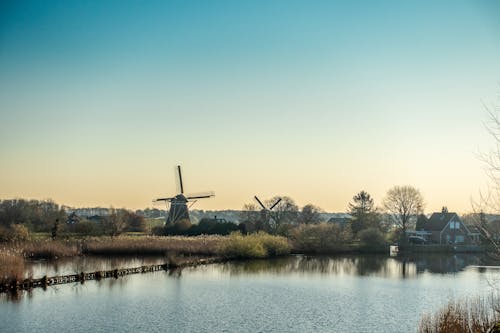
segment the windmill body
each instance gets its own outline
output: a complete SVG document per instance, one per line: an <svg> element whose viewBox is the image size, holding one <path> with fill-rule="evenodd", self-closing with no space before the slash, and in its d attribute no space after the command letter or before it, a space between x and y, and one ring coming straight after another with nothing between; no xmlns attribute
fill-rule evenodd
<svg viewBox="0 0 500 333"><path fill-rule="evenodd" d="M276 202L267 208L257 196L254 196L254 198L262 208L260 214L261 212L261 222L265 224L270 224L268 223L272 220L271 211L281 202L282 198L278 198Z"/></svg>
<svg viewBox="0 0 500 333"><path fill-rule="evenodd" d="M170 202L170 207L168 215L166 220L166 224L172 224L178 221L186 219L189 220L188 206L187 205L188 201L183 194L179 194L172 198Z"/></svg>
<svg viewBox="0 0 500 333"><path fill-rule="evenodd" d="M166 220L166 225L170 225L174 224L179 221L184 220L190 220L189 216L188 207L188 203L191 202L193 204L199 199L214 197L216 195L212 192L208 192L197 194L184 194L184 189L182 179L181 169L180 166L177 166L177 172L179 179L180 193L172 197L164 198L159 198L152 201L157 202L164 201L168 206L170 203L170 208Z"/></svg>

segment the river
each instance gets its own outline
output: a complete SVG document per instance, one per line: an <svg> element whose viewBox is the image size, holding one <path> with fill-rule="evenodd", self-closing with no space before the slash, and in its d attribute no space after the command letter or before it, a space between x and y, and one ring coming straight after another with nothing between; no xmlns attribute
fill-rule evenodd
<svg viewBox="0 0 500 333"><path fill-rule="evenodd" d="M385 256L351 256L323 257L293 256L285 258L205 265L174 271L132 275L121 278L63 285L23 292L16 296L0 295L0 332L7 332L219 332L416 332L421 314L438 310L451 299L490 294L500 277L500 270L495 267L486 267L483 259L474 255L457 254L444 256L423 256L411 258L393 258ZM91 257L68 261L32 263L29 268L33 276L60 274L71 274L84 270L106 269L162 262L161 258L134 259L128 258L99 259Z"/></svg>

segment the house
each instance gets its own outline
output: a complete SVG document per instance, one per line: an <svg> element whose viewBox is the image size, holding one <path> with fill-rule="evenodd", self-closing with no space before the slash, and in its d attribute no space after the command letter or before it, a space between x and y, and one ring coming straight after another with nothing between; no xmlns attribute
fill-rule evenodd
<svg viewBox="0 0 500 333"><path fill-rule="evenodd" d="M74 212L73 212L69 215L68 215L66 223L69 224L75 224L80 222L80 217Z"/></svg>
<svg viewBox="0 0 500 333"><path fill-rule="evenodd" d="M456 213L450 212L444 209L439 213L434 213L428 218L423 215L418 216L415 231L415 235L424 238L428 243L445 244L467 244L473 242L473 234Z"/></svg>

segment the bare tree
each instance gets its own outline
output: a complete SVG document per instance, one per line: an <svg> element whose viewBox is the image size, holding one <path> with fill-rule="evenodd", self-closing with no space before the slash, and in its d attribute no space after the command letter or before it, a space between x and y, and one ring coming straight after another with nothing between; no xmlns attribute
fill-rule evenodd
<svg viewBox="0 0 500 333"><path fill-rule="evenodd" d="M403 235L403 239L406 240L406 232L410 218L423 212L424 204L423 196L419 190L409 185L403 186L395 186L388 191L383 202L385 209L393 216L396 223L401 229Z"/></svg>
<svg viewBox="0 0 500 333"><path fill-rule="evenodd" d="M110 215L105 217L103 221L103 226L106 234L113 236L117 236L125 230L126 226L126 220L124 210L118 210L111 207L110 210Z"/></svg>
<svg viewBox="0 0 500 333"><path fill-rule="evenodd" d="M494 230L487 222L478 217L484 216L484 212L496 213L500 213L500 117L500 94L499 101L496 105L490 107L485 106L488 115L488 119L485 125L488 132L493 139L494 146L489 152L479 154L479 158L483 161L486 166L485 170L489 180L488 188L486 192L480 191L478 200L472 200L473 211L475 212L473 221L475 225L479 230L483 237L485 238L495 247L497 254L500 254L500 246L494 236Z"/></svg>
<svg viewBox="0 0 500 333"><path fill-rule="evenodd" d="M294 200L289 197L285 196L277 196L270 199L265 202L268 207L272 206L277 200L281 198L279 202L272 210L268 212L270 217L269 224L270 232L275 234L280 232L281 227L287 224L291 224L296 223L299 212L298 206L295 204Z"/></svg>
<svg viewBox="0 0 500 333"><path fill-rule="evenodd" d="M298 222L301 224L313 224L321 222L321 217L322 209L312 204L308 204L303 207L298 216Z"/></svg>

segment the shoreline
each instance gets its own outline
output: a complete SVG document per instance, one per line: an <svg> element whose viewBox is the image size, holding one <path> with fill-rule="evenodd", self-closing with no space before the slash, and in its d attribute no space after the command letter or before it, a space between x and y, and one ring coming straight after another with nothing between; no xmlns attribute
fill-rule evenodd
<svg viewBox="0 0 500 333"><path fill-rule="evenodd" d="M20 291L25 291L37 288L41 288L45 289L50 286L80 282L82 285L86 281L99 281L108 278L118 278L134 274L173 270L188 267L192 267L216 263L227 262L234 258L214 257L204 258L196 258L188 260L169 260L168 262L161 264L145 265L127 268L117 268L109 270L89 272L83 272L76 274L72 274L38 278L37 279L29 278L19 280L14 278L11 282L0 283L0 293L16 293Z"/></svg>

